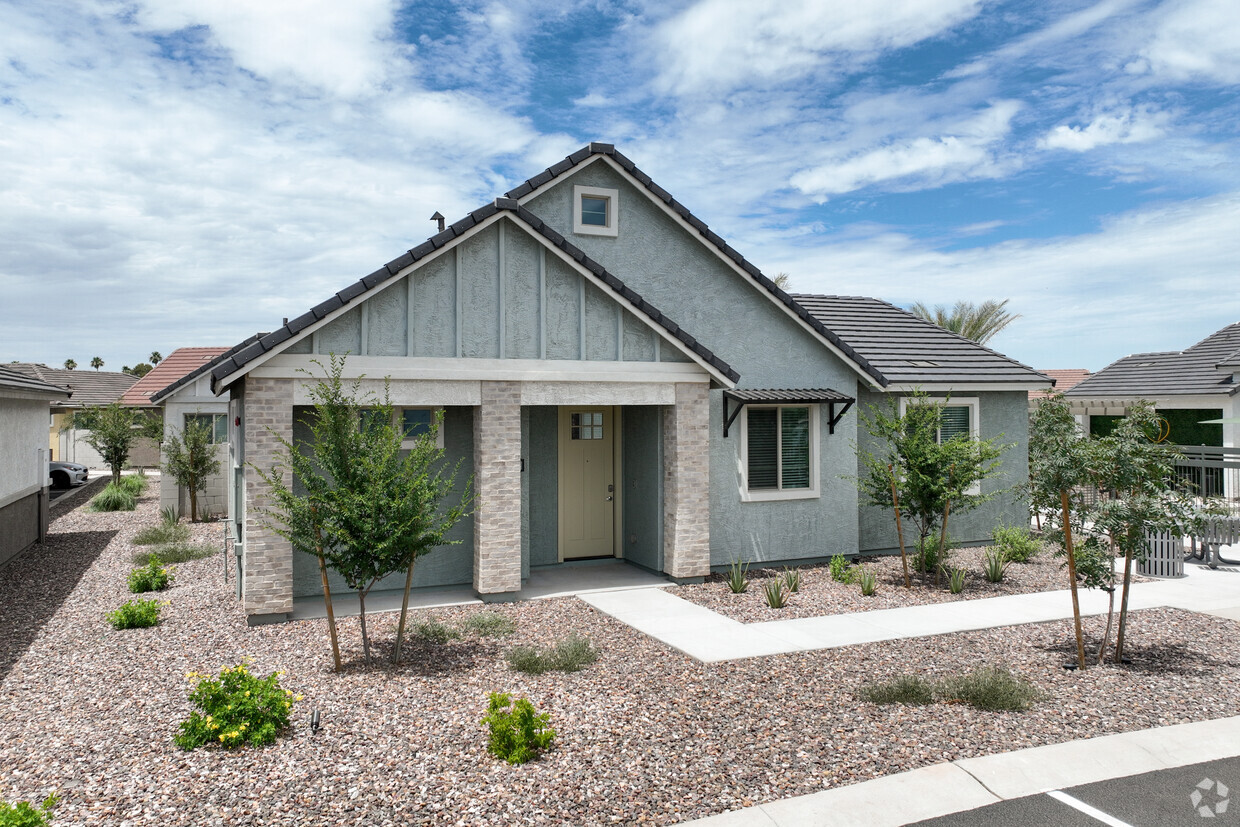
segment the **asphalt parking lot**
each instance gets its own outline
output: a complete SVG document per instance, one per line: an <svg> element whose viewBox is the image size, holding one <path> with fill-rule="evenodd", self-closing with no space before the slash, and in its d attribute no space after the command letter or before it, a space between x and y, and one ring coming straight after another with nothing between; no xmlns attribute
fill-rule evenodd
<svg viewBox="0 0 1240 827"><path fill-rule="evenodd" d="M1215 825L1240 824L1240 757L1236 757L1109 780L998 803L986 807L920 822L918 827L993 827L997 825L1046 825L1050 827L1098 827L1101 823L1118 827L1172 827L1176 825Z"/></svg>

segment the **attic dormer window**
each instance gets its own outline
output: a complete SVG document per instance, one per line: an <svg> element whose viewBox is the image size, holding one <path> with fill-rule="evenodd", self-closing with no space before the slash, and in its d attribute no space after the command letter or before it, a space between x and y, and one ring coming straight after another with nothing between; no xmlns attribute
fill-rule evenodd
<svg viewBox="0 0 1240 827"><path fill-rule="evenodd" d="M573 232L580 235L617 236L618 190L612 189L574 185L574 199Z"/></svg>

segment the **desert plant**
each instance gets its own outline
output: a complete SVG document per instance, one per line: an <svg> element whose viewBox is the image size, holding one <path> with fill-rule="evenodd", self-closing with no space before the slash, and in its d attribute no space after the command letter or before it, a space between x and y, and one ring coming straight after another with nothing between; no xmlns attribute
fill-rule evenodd
<svg viewBox="0 0 1240 827"><path fill-rule="evenodd" d="M549 714L538 714L528 699L521 698L513 702L508 693L490 693L488 711L481 721L489 730L487 750L493 755L513 765L526 763L551 746L556 733L549 725Z"/></svg>
<svg viewBox="0 0 1240 827"><path fill-rule="evenodd" d="M1008 568L1009 562L1004 551L996 546L985 550L983 554L983 573L986 580L992 583L998 583L1002 581Z"/></svg>
<svg viewBox="0 0 1240 827"><path fill-rule="evenodd" d="M877 577L871 570L862 568L859 575L859 581L861 592L863 596L873 596L877 590Z"/></svg>
<svg viewBox="0 0 1240 827"><path fill-rule="evenodd" d="M767 582L764 587L764 594L767 605L771 608L776 609L783 608L787 602L787 594L783 580L779 579L772 579Z"/></svg>
<svg viewBox="0 0 1240 827"><path fill-rule="evenodd" d="M52 811L58 802L58 796L53 792L36 807L25 801L20 801L13 804L6 802L0 801L0 827L44 827L51 822Z"/></svg>
<svg viewBox="0 0 1240 827"><path fill-rule="evenodd" d="M165 590L169 587L173 578L170 567L162 566L157 554L152 554L149 562L145 565L133 569L128 576L128 585L131 593L140 593Z"/></svg>
<svg viewBox="0 0 1240 827"><path fill-rule="evenodd" d="M747 577L748 563L736 558L729 566L726 577L726 581L732 593L738 594L746 592L750 582Z"/></svg>
<svg viewBox="0 0 1240 827"><path fill-rule="evenodd" d="M430 618L414 625L413 630L416 635L433 643L442 645L453 639L461 637L460 632L445 625L435 618Z"/></svg>
<svg viewBox="0 0 1240 827"><path fill-rule="evenodd" d="M132 541L135 545L165 545L182 544L188 542L190 538L190 532L188 527L179 523L174 519L171 523L165 520L156 525L143 528L135 535Z"/></svg>
<svg viewBox="0 0 1240 827"><path fill-rule="evenodd" d="M494 612L484 611L473 614L461 621L460 626L464 631L484 637L495 637L506 636L515 632L516 624L512 619L504 615Z"/></svg>
<svg viewBox="0 0 1240 827"><path fill-rule="evenodd" d="M1026 529L1014 526L1000 526L994 530L993 537L997 546L1002 550L1009 562L1022 564L1030 562L1036 555L1041 547L1039 541Z"/></svg>
<svg viewBox="0 0 1240 827"><path fill-rule="evenodd" d="M966 576L967 572L964 568L955 568L949 570L948 585L951 594L958 594L962 593L965 587Z"/></svg>
<svg viewBox="0 0 1240 827"><path fill-rule="evenodd" d="M932 703L934 698L934 685L917 675L903 675L890 681L862 686L857 693L860 699L871 703L880 704L896 703L922 705Z"/></svg>
<svg viewBox="0 0 1240 827"><path fill-rule="evenodd" d="M829 566L830 573L833 580L842 583L851 583L855 575L852 570L850 562L843 555L837 554L830 559Z"/></svg>
<svg viewBox="0 0 1240 827"><path fill-rule="evenodd" d="M506 655L506 660L514 670L536 675L551 671L575 672L596 661L599 655L587 638L573 633L547 650L525 645L513 647Z"/></svg>
<svg viewBox="0 0 1240 827"><path fill-rule="evenodd" d="M279 735L288 728L293 701L302 699L280 686L278 671L261 678L248 672L247 664L243 663L236 666L224 667L217 678L191 673L187 677L198 681L189 698L197 708L180 726L173 742L182 749L189 750L206 745L217 745L230 749L244 745L260 746L274 742Z"/></svg>
<svg viewBox="0 0 1240 827"><path fill-rule="evenodd" d="M114 611L107 614L107 619L114 629L129 629L150 627L157 625L160 619L160 602L153 599L134 599L127 602Z"/></svg>
<svg viewBox="0 0 1240 827"><path fill-rule="evenodd" d="M136 507L136 499L134 495L124 488L113 483L108 483L97 496L91 499L89 506L91 511L98 512L133 511Z"/></svg>
<svg viewBox="0 0 1240 827"><path fill-rule="evenodd" d="M794 593L799 592L802 578L801 570L795 568L785 568L783 574L783 581L788 591Z"/></svg>
<svg viewBox="0 0 1240 827"><path fill-rule="evenodd" d="M140 498L146 493L149 482L145 474L132 474L122 476L118 484L120 488L128 492L136 499Z"/></svg>
<svg viewBox="0 0 1240 827"><path fill-rule="evenodd" d="M1025 711L1042 697L1042 693L1029 681L1013 674L1005 667L994 666L980 668L966 674L942 679L936 688L936 693L940 699L950 702L964 702L980 710L991 711Z"/></svg>
<svg viewBox="0 0 1240 827"><path fill-rule="evenodd" d="M207 558L218 553L218 549L204 544L195 544L178 542L170 545L159 545L152 551L135 554L132 559L135 565L149 565L153 559L166 564L179 564Z"/></svg>

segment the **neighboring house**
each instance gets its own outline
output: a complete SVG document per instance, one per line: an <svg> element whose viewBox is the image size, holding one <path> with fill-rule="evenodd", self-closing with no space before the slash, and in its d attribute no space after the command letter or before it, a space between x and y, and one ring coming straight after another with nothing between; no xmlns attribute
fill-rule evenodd
<svg viewBox="0 0 1240 827"><path fill-rule="evenodd" d="M1028 395L1031 410L1040 400L1048 397L1053 393L1064 393L1092 375L1087 369L1052 369L1039 371L1044 375L1050 378L1054 383L1053 389L1030 391Z"/></svg>
<svg viewBox="0 0 1240 827"><path fill-rule="evenodd" d="M211 428L217 456L221 461L221 471L206 481L206 488L198 497L199 516L205 513L223 514L226 510L227 440L227 402L212 395L209 388L209 377L204 374L212 360L229 351L222 347L188 347L176 349L131 387L121 399L121 405L149 408L154 412L162 412L165 442L179 436L187 419L196 418ZM160 485L161 507L174 507L179 514L187 515L191 512L188 491L178 485L171 475L163 474ZM160 447L156 446L152 461L141 464L161 466L165 458ZM149 452L148 446L138 446L134 452Z"/></svg>
<svg viewBox="0 0 1240 827"><path fill-rule="evenodd" d="M211 390L229 398L231 505L244 607L252 624L285 618L296 597L320 592L317 564L273 532L258 512L267 489L247 463L270 469L283 439L304 440L311 411L304 370L330 353L347 354L346 375L377 391L389 377L392 401L412 437L441 408L446 456L473 474L477 510L451 534L462 544L436 550L417 564L415 586L470 584L486 600L513 599L532 568L612 556L683 581L698 579L734 560L798 562L893 549L897 541L891 516L860 505L857 490L858 407L920 388L951 400L943 430L1011 440L1002 478L987 482L987 489L1012 488L1027 477L1027 392L1051 384L1044 375L878 300L846 297L789 296L609 144L591 144L271 333L252 338L213 363ZM1028 506L1011 492L952 525L953 537L984 542L997 522L1025 523ZM399 588L403 574L377 587Z"/></svg>
<svg viewBox="0 0 1240 827"><path fill-rule="evenodd" d="M1074 387L1065 394L1075 413L1086 418L1084 425L1092 435L1106 435L1133 402L1143 400L1151 402L1165 422L1164 440L1173 445L1240 449L1240 399L1240 322L1223 328L1183 351L1135 354L1118 360ZM1229 474L1226 495L1233 498L1238 496L1234 474ZM1209 422L1220 419L1233 421L1223 423ZM1224 493L1221 489L1207 493ZM1224 475L1215 478L1221 483Z"/></svg>
<svg viewBox="0 0 1240 827"><path fill-rule="evenodd" d="M88 431L68 427L73 413L86 407L105 406L117 401L139 378L130 374L89 370L67 370L36 363L9 363L6 368L42 382L68 389L73 393L52 403L48 443L52 454L51 459L80 463L95 469L102 469L106 467L98 453L83 440Z"/></svg>
<svg viewBox="0 0 1240 827"><path fill-rule="evenodd" d="M49 482L48 462L50 450L46 440L50 403L68 399L71 393L67 388L55 386L4 367L0 367L0 565L31 545L44 539L48 528Z"/></svg>

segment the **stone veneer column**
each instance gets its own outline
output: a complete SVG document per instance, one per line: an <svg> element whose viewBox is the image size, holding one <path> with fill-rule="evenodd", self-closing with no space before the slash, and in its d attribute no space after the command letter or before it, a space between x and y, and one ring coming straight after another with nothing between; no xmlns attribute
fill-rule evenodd
<svg viewBox="0 0 1240 827"><path fill-rule="evenodd" d="M522 498L520 392L520 382L485 382L481 383L481 405L474 411L475 493L473 586L482 597L519 591L521 587L521 503Z"/></svg>
<svg viewBox="0 0 1240 827"><path fill-rule="evenodd" d="M663 434L664 448L664 571L676 579L704 578L710 570L709 515L710 482L709 477L709 392L706 383L676 383L675 388L676 405L664 408Z"/></svg>
<svg viewBox="0 0 1240 827"><path fill-rule="evenodd" d="M246 517L245 524L242 595L244 610L250 623L280 620L293 609L293 565L291 544L264 524L260 510L268 504L269 488L252 468L246 467L245 472ZM293 409L293 382L289 379L256 378L250 375L244 379L244 432L246 460L267 472L271 469L283 447L276 436L292 441ZM283 478L289 483L287 468Z"/></svg>

